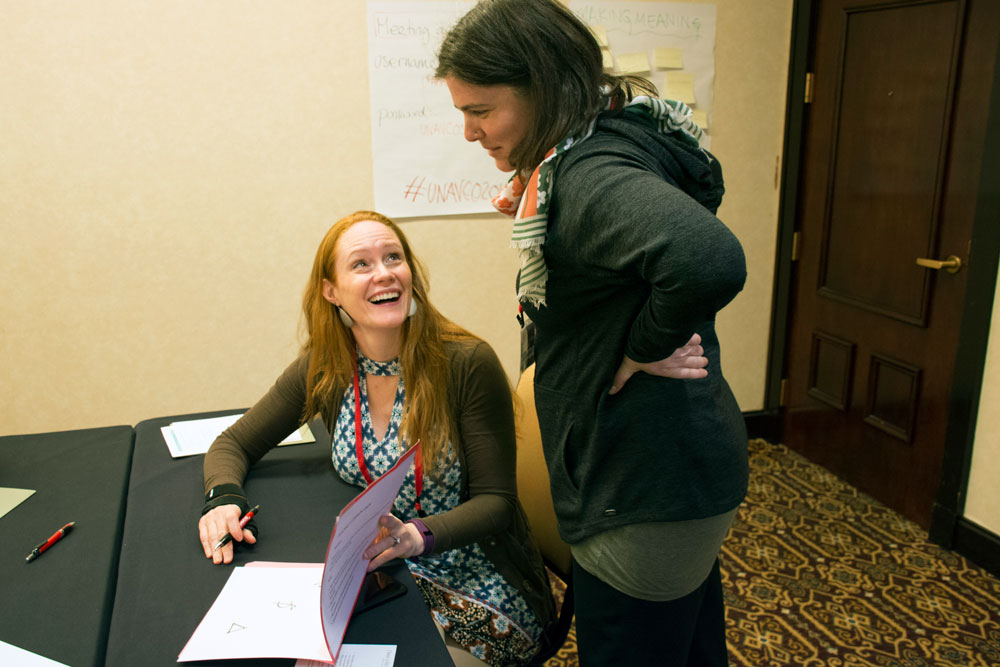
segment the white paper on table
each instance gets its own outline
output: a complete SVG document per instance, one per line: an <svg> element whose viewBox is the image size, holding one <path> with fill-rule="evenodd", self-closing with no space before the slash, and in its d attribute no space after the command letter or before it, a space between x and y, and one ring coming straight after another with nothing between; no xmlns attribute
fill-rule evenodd
<svg viewBox="0 0 1000 667"><path fill-rule="evenodd" d="M332 533L323 565L257 562L253 567L237 567L178 657L178 662L238 658L299 658L331 662L336 659L364 578L368 562L362 554L378 535L378 519L389 512L414 458L419 442L401 456L394 466L360 493L339 513Z"/></svg>
<svg viewBox="0 0 1000 667"><path fill-rule="evenodd" d="M393 667L397 648L397 645L349 644L343 644L334 667ZM329 667L331 663L304 659L299 659L293 667Z"/></svg>
<svg viewBox="0 0 1000 667"><path fill-rule="evenodd" d="M161 428L161 432L170 452L172 457L176 458L206 453L216 437L240 418L243 414L235 414L226 416L174 422ZM316 442L308 424L303 424L300 428L293 432L280 443L282 445Z"/></svg>
<svg viewBox="0 0 1000 667"><path fill-rule="evenodd" d="M317 613L323 565L317 564L312 567L290 568L257 567L253 568L236 567L216 600L178 657L178 661L242 658L306 658L328 661L332 658L323 637L320 617Z"/></svg>
<svg viewBox="0 0 1000 667"><path fill-rule="evenodd" d="M67 667L64 663L58 662L4 642L0 640L0 665L7 667Z"/></svg>
<svg viewBox="0 0 1000 667"><path fill-rule="evenodd" d="M29 497L35 493L35 490L27 489L0 487L0 518L8 513Z"/></svg>

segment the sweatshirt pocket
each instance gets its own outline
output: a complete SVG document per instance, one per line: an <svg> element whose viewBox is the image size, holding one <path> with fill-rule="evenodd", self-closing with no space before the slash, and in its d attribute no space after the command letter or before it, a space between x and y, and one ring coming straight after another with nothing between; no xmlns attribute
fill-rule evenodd
<svg viewBox="0 0 1000 667"><path fill-rule="evenodd" d="M557 514L562 518L564 510L577 505L576 499L579 493L577 481L575 477L578 463L579 447L574 441L574 419L570 408L575 397L537 385L535 389L536 408L544 451Z"/></svg>

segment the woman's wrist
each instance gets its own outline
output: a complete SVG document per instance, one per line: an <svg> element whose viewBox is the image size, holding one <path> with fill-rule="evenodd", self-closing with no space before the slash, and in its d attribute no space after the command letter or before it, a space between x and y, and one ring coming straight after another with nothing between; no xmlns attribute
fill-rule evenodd
<svg viewBox="0 0 1000 667"><path fill-rule="evenodd" d="M236 484L222 484L211 488L205 495L205 503L202 510L202 516L219 507L226 505L234 505L238 507L240 517L246 514L251 508L247 495L241 486ZM259 530L255 516L244 526L244 530L249 530L255 537L259 537Z"/></svg>
<svg viewBox="0 0 1000 667"><path fill-rule="evenodd" d="M433 553L435 541L433 533L422 520L418 518L414 518L407 521L406 523L412 524L420 535L423 541L423 550L418 556L425 556Z"/></svg>
<svg viewBox="0 0 1000 667"><path fill-rule="evenodd" d="M205 503L202 510L202 515L219 506L229 504L237 505L240 509L241 515L246 513L250 507L247 495L241 486L237 484L223 484L212 487L206 494L204 499Z"/></svg>

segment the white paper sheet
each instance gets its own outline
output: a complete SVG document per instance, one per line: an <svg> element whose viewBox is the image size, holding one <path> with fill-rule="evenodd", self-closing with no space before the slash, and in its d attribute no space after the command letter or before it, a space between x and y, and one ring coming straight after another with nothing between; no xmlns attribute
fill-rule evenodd
<svg viewBox="0 0 1000 667"><path fill-rule="evenodd" d="M331 662L336 658L369 563L362 554L378 535L378 518L388 513L412 464L418 444L408 450L393 467L352 500L338 515L323 565L257 562L251 567L237 567L178 658L178 662L205 660L262 657L298 658Z"/></svg>
<svg viewBox="0 0 1000 667"><path fill-rule="evenodd" d="M29 497L35 493L35 490L27 489L0 487L0 518L8 513Z"/></svg>
<svg viewBox="0 0 1000 667"><path fill-rule="evenodd" d="M44 657L4 642L0 640L0 665L7 667L67 667L64 664Z"/></svg>
<svg viewBox="0 0 1000 667"><path fill-rule="evenodd" d="M323 636L319 610L323 565L317 564L312 567L286 568L256 567L252 568L236 567L216 600L179 656L178 661L248 658L306 658L331 662L330 653Z"/></svg>
<svg viewBox="0 0 1000 667"><path fill-rule="evenodd" d="M236 422L243 414L236 414L227 416L175 422L161 428L161 432L170 452L172 457L176 458L206 453L214 440L227 428ZM316 441L307 423L285 438L280 444L302 444Z"/></svg>
<svg viewBox="0 0 1000 667"><path fill-rule="evenodd" d="M341 648L335 667L393 667L397 647L393 645L349 644L344 644ZM295 667L328 667L332 663L310 660L300 660L295 663Z"/></svg>
<svg viewBox="0 0 1000 667"><path fill-rule="evenodd" d="M368 47L374 193L376 210L392 217L399 217L496 212L489 201L500 192L511 175L499 171L479 143L469 143L464 138L464 118L454 107L447 86L433 76L437 63L436 52L446 31L475 4L472 0L449 2L371 1L367 2L368 20Z"/></svg>

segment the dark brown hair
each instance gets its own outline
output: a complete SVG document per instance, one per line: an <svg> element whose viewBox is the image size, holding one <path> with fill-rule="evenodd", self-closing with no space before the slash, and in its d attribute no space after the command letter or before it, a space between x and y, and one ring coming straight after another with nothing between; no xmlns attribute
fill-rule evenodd
<svg viewBox="0 0 1000 667"><path fill-rule="evenodd" d="M510 162L518 172L530 171L539 164L548 150L564 139L582 130L606 107L609 95L614 108L619 108L637 92L656 95L656 86L641 77L609 75L604 72L601 49L589 28L558 0L482 0L458 21L445 37L439 50L435 77L453 77L467 84L483 86L504 85L513 87L531 103L535 117L522 142L511 151Z"/></svg>

